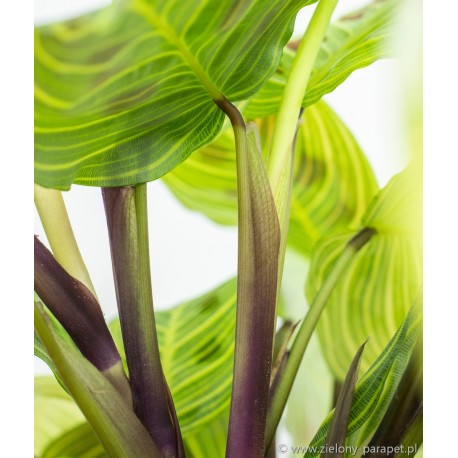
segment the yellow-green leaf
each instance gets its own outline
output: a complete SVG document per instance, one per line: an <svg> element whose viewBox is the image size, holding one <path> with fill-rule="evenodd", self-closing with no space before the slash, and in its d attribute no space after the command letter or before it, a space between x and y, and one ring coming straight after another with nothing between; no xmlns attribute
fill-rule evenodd
<svg viewBox="0 0 458 458"><path fill-rule="evenodd" d="M354 439L350 445L356 447L360 446L368 441L374 432L374 428L382 419L408 364L410 356L421 332L422 326L422 301L421 296L417 296L402 324L390 340L388 344L356 385L349 417L348 435L353 435ZM303 458L314 458L321 455L321 447L325 442L327 433L334 414L334 410L326 418L311 442L308 451Z"/></svg>
<svg viewBox="0 0 458 458"><path fill-rule="evenodd" d="M221 129L224 116L214 102L225 97L233 102L248 99L275 70L279 62L282 50L292 33L295 16L299 9L314 0L255 0L248 2L209 0L168 1L148 0L116 0L111 6L73 20L37 28L35 36L35 181L43 186L68 189L72 183L99 186L114 186L129 185L153 180L165 174L185 159L193 151L210 142Z"/></svg>
<svg viewBox="0 0 458 458"><path fill-rule="evenodd" d="M369 338L362 360L361 367L366 370L385 346L395 331L401 324L422 282L421 200L421 178L417 164L411 164L407 169L393 178L376 196L361 221L361 227L369 227L375 229L376 233L369 242L354 256L346 270L342 275L330 297L317 328L325 357L336 377L342 380L353 356L362 341ZM325 238L318 244L314 252L306 290L309 301L313 298L330 271L343 248L355 232L347 232Z"/></svg>
<svg viewBox="0 0 458 458"><path fill-rule="evenodd" d="M347 14L334 23L327 32L314 66L302 104L304 108L317 102L324 95L331 92L339 85L346 80L353 71L367 66L382 58L393 57L394 52L392 26L397 8L398 0L376 0L371 2L365 7ZM254 119L275 113L279 105L290 69L294 58L294 51L286 48L279 66L273 76L267 81L250 101L242 113L248 119Z"/></svg>
<svg viewBox="0 0 458 458"><path fill-rule="evenodd" d="M351 226L356 226L378 188L370 166L353 135L328 105L322 101L304 110L303 122L298 131L289 238L288 242L303 254L310 255L313 247L319 238L328 232ZM199 211L220 224L237 224L237 201L235 154L232 130L226 130L213 143L197 151L171 173L164 177L165 182L177 198L189 208ZM267 152L275 118L269 117L258 121L263 148L263 152Z"/></svg>

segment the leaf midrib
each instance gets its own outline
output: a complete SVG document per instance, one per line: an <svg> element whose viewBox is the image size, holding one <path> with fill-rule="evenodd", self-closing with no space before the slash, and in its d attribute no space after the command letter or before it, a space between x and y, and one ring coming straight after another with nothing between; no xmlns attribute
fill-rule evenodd
<svg viewBox="0 0 458 458"><path fill-rule="evenodd" d="M201 65L195 58L187 46L177 35L174 30L169 27L151 5L147 5L141 0L137 0L133 2L132 9L135 12L140 14L150 23L157 28L168 41L176 47L186 62L214 100L220 100L224 98L223 95L207 75Z"/></svg>

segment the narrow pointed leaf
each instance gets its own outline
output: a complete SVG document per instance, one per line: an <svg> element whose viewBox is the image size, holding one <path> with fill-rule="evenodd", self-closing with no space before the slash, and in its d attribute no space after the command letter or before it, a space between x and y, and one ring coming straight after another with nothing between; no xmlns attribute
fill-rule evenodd
<svg viewBox="0 0 458 458"><path fill-rule="evenodd" d="M398 385L406 369L412 352L422 329L422 301L420 296L414 303L402 324L383 351L374 363L358 382L356 386L349 418L348 435L356 435L355 440L351 442L357 447L367 443L382 419L391 400L395 394ZM320 447L325 444L326 438L333 416L332 411L322 424L311 443L308 451L303 457L308 458L316 458L320 456Z"/></svg>
<svg viewBox="0 0 458 458"><path fill-rule="evenodd" d="M369 444L375 450L380 449L382 446L395 448L400 446L409 429L416 420L419 415L422 415L422 381L423 377L422 358L418 350L421 350L422 341L420 338L417 347L413 353L408 366L401 380L394 396L382 420Z"/></svg>
<svg viewBox="0 0 458 458"><path fill-rule="evenodd" d="M34 268L35 290L41 299L69 334L84 356L99 369L103 371L108 370L120 362L120 357L104 319L102 311L95 297L86 286L71 276L60 266L46 247L35 236L34 241L35 256L34 261Z"/></svg>
<svg viewBox="0 0 458 458"><path fill-rule="evenodd" d="M317 102L324 95L331 92L339 85L346 80L351 73L358 69L363 68L373 63L377 60L394 56L394 34L392 30L398 4L397 0L375 0L359 10L347 14L335 22L327 32L314 66L302 104L304 108ZM262 87L250 101L243 112L246 119L254 119L275 113L280 103L287 77L291 68L295 52L286 48L279 66L274 74Z"/></svg>
<svg viewBox="0 0 458 458"><path fill-rule="evenodd" d="M225 116L212 101L225 97L234 102L249 98L274 71L278 64L284 46L290 37L297 11L314 0L258 0L242 3L236 1L202 0L161 2L156 0L117 0L109 7L70 21L37 28L35 36L35 145L35 181L44 186L66 189L73 183L98 186L132 185L153 180L167 173L197 149L210 142L221 128Z"/></svg>
<svg viewBox="0 0 458 458"><path fill-rule="evenodd" d="M35 324L39 334L62 377L67 388L96 432L100 440L110 456L116 457L137 456L147 456L160 458L160 454L145 428L134 414L126 401L107 379L72 346L56 333L49 318L41 307L35 303Z"/></svg>
<svg viewBox="0 0 458 458"><path fill-rule="evenodd" d="M388 184L374 199L361 221L361 227L374 227L378 232L365 247L352 259L351 264L336 286L317 328L324 354L329 365L335 376L342 381L348 366L360 342L370 336L361 363L362 370L366 371L387 344L390 338L402 322L422 282L421 200L421 177L414 163L404 171L393 178ZM306 287L306 293L309 300L313 298L335 263L343 247L355 232L350 231L322 239L316 246Z"/></svg>
<svg viewBox="0 0 458 458"><path fill-rule="evenodd" d="M322 453L322 458L343 458L344 453L339 451L344 447L347 435L350 410L352 405L355 387L357 380L359 367L361 358L366 342L358 349L358 350L351 364L341 389L336 405L333 417L326 438L326 444L328 448L326 452ZM335 447L335 452L330 452L328 447Z"/></svg>
<svg viewBox="0 0 458 458"><path fill-rule="evenodd" d="M91 427L88 423L83 423L63 434L49 444L43 452L40 458L60 458L64 457L69 458L107 458L109 457Z"/></svg>
<svg viewBox="0 0 458 458"><path fill-rule="evenodd" d="M264 447L264 436L268 404L275 326L278 262L280 231L276 208L261 152L257 129L253 124L246 127L236 119L231 119L235 132L237 151L238 224L239 231L238 248L237 307L234 371L227 449L227 457L257 457L263 454Z"/></svg>
<svg viewBox="0 0 458 458"><path fill-rule="evenodd" d="M134 410L154 439L165 458L175 456L177 444L168 404L159 352L153 305L149 259L148 227L146 209L146 184L135 187L108 188L102 189L108 228L117 300L122 332L133 396Z"/></svg>
<svg viewBox="0 0 458 458"><path fill-rule="evenodd" d="M304 110L302 123L299 129L296 144L296 153L290 224L288 239L288 243L305 255L310 255L316 242L326 233L358 224L365 210L378 190L377 184L371 168L356 140L346 126L326 103L320 102ZM218 136L213 143L197 151L171 173L167 174L163 179L175 196L187 207L202 213L218 223L231 225L237 223L236 161L233 132L229 129ZM257 121L263 152L268 151L275 118L271 117Z"/></svg>

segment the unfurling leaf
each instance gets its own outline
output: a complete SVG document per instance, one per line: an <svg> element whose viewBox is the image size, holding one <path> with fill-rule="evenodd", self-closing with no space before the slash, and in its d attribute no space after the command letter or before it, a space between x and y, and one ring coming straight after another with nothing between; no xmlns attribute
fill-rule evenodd
<svg viewBox="0 0 458 458"><path fill-rule="evenodd" d="M235 134L237 157L238 224L238 258L236 330L233 385L226 457L256 457L264 452L264 436L268 405L276 311L278 260L280 241L280 228L275 204L263 160L256 126L252 125L245 126L239 114L228 108Z"/></svg>

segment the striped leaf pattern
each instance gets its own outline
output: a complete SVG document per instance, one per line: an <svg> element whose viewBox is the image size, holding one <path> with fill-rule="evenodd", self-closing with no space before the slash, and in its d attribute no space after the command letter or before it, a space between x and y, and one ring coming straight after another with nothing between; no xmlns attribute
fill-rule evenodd
<svg viewBox="0 0 458 458"><path fill-rule="evenodd" d="M377 232L367 245L355 256L337 284L324 311L317 328L324 354L331 369L337 378L343 379L354 354L363 340L369 338L360 367L365 371L380 353L403 320L421 284L422 278L421 221L421 183L416 166L412 164L403 172L395 176L377 196L369 207L361 222L361 227L373 227ZM319 242L314 252L310 271L307 281L306 294L309 301L313 298L344 247L355 232L351 231L325 238Z"/></svg>
<svg viewBox="0 0 458 458"><path fill-rule="evenodd" d="M226 444L227 430L230 402L234 348L236 292L236 279L232 279L203 296L168 310L155 313L163 368L172 393L187 452L189 457L210 458L223 457ZM48 442L43 441L35 451L39 458L51 458L65 456L79 458L83 456L92 457L106 456L92 429L86 424L78 408L52 377L46 377L42 384L44 391L47 385L50 396L59 396L65 398L70 405L69 416L70 427L62 427L53 435L44 435ZM40 409L35 423L36 433L41 435L40 425L48 425L59 412L51 401L48 411ZM125 359L119 322L116 318L109 326L125 364Z"/></svg>
<svg viewBox="0 0 458 458"><path fill-rule="evenodd" d="M189 458L224 458L225 456L226 443L228 427L228 419L226 414L225 414L213 422L207 425L195 434L192 434L186 437L185 441L186 457Z"/></svg>
<svg viewBox="0 0 458 458"><path fill-rule="evenodd" d="M88 423L82 423L60 436L49 444L43 452L40 458L60 458L64 457L85 458L109 458L107 454L91 427Z"/></svg>
<svg viewBox="0 0 458 458"><path fill-rule="evenodd" d="M356 386L349 418L348 435L353 435L351 444L359 446L369 439L373 433L375 428L381 420L393 396L406 368L416 342L421 332L422 326L421 300L415 300L402 324L374 363L359 381ZM321 456L319 447L325 443L327 432L333 417L333 411L325 420L310 444L309 449L303 458L313 458Z"/></svg>
<svg viewBox="0 0 458 458"><path fill-rule="evenodd" d="M312 72L302 106L307 107L318 101L324 95L331 92L339 85L346 80L353 71L367 66L380 59L394 56L394 48L392 41L391 28L396 9L397 0L376 0L365 7L341 18L332 25L326 35ZM244 116L248 119L253 119L275 113L279 105L294 56L294 51L285 49L279 66L275 73L262 87L250 101L244 111Z"/></svg>
<svg viewBox="0 0 458 458"><path fill-rule="evenodd" d="M172 309L156 313L156 321L162 366L173 397L184 440L191 434L196 432L229 410L233 363L235 326L236 280L232 279L203 296L180 305ZM119 321L115 320L110 326L123 358L122 342Z"/></svg>
<svg viewBox="0 0 458 458"><path fill-rule="evenodd" d="M210 142L221 129L224 115L213 102L224 96L234 102L251 97L276 69L284 46L291 35L295 17L299 9L314 0L255 0L248 2L211 0L171 1L145 0L117 0L109 7L73 20L37 28L35 35L35 181L43 186L67 189L74 183L98 186L121 186L154 180L171 170L193 151Z"/></svg>
<svg viewBox="0 0 458 458"><path fill-rule="evenodd" d="M42 413L39 419L45 418L44 426L48 435L53 426L48 423L53 418L57 419L56 426L62 433L49 441L43 452L35 446L35 457L40 458L108 458L107 452L103 448L93 430L88 423L81 423L78 416L75 417L71 411L66 410L66 417L62 416L60 411L55 407L56 399L46 398L49 403L47 413ZM185 438L186 458L224 458L226 445L227 430L228 426L227 415L225 415L202 428L196 433L192 433ZM69 423L78 425L68 429L61 426ZM77 405L70 400L72 407L78 411ZM35 428L36 434L42 434L42 430ZM45 434L39 437L46 438ZM57 425L58 420L61 424Z"/></svg>
<svg viewBox="0 0 458 458"><path fill-rule="evenodd" d="M321 101L304 111L302 124L299 129L296 147L296 157L289 237L289 243L305 255L310 255L313 247L319 238L330 231L358 224L362 215L377 191L377 184L370 166L353 135L328 105ZM235 156L232 131L226 130L214 142L194 153L190 158L162 179L177 198L187 207L201 212L220 224L237 224L237 202ZM266 155L275 119L269 117L257 121L261 136L262 150Z"/></svg>
<svg viewBox="0 0 458 458"><path fill-rule="evenodd" d="M48 444L58 438L63 434L71 430L85 420L83 415L74 401L64 390L59 384L53 376L41 376L35 377L34 384L34 455L40 457Z"/></svg>

